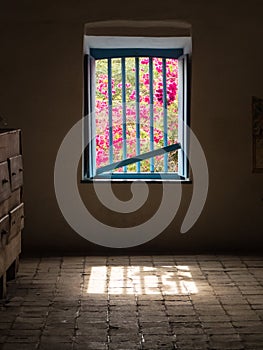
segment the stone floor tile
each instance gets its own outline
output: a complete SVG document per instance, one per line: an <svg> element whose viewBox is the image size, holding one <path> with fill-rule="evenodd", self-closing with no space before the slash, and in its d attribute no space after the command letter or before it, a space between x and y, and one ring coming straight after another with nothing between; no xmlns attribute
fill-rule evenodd
<svg viewBox="0 0 263 350"><path fill-rule="evenodd" d="M106 350L108 349L108 345L106 343L102 342L90 342L87 344L79 344L75 343L73 349L74 350Z"/></svg>
<svg viewBox="0 0 263 350"><path fill-rule="evenodd" d="M1 350L37 350L38 343L19 343L19 347L17 343L5 343L3 347L2 348L0 347Z"/></svg>
<svg viewBox="0 0 263 350"><path fill-rule="evenodd" d="M68 343L58 342L60 343L52 342L49 342L45 343L41 343L38 349L36 350L72 350L72 343ZM25 350L27 350L26 348Z"/></svg>

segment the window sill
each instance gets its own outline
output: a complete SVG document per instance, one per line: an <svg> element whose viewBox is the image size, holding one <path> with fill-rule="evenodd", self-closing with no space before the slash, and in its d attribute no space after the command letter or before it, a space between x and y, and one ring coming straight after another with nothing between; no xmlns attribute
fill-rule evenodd
<svg viewBox="0 0 263 350"><path fill-rule="evenodd" d="M170 183L177 184L175 183L186 184L192 184L192 180L190 179L154 179L144 178L139 179L133 178L135 179L130 178L122 179L99 178L86 178L79 181L82 183L90 183L99 182L103 183L107 182L116 183L125 183L140 182L153 183L157 184L166 183Z"/></svg>

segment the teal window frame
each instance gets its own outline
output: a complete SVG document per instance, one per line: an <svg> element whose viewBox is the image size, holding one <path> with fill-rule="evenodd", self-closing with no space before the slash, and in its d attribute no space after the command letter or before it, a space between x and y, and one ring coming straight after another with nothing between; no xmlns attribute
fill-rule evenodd
<svg viewBox="0 0 263 350"><path fill-rule="evenodd" d="M140 179L152 181L153 180L161 181L166 180L185 181L189 181L189 164L188 160L189 138L188 128L190 119L189 114L190 87L189 80L189 55L184 53L183 48L171 49L131 48L125 49L120 49L90 48L90 55L84 55L84 130L83 137L91 140L88 146L84 149L82 181L87 182L98 180L140 180ZM152 57L163 58L163 74L165 71L165 59L174 58L178 59L178 143L168 146L167 141L167 131L164 130L164 148L153 150L153 109L150 107L150 151L140 155L140 145L136 144L136 157L126 159L126 147L124 138L124 146L123 150L124 158L121 162L113 162L112 131L112 119L111 108L109 108L109 140L110 144L109 151L110 164L101 168L96 169L95 121L94 115L95 97L95 61L101 59L108 59L109 99L109 107L112 103L111 84L111 59L116 58L121 58L122 62L122 76L124 80L125 73L125 57L135 57L135 62L136 72L138 72L138 57L149 57L151 71ZM157 155L162 154L167 158L167 153L176 149L178 153L178 172L167 172L167 161L164 162L165 172L154 172L152 159ZM150 168L151 172L140 172L140 161L144 159L150 159ZM126 172L126 165L136 163L136 173ZM139 110L137 110L136 125L136 134L139 135L140 129ZM139 98L139 92L138 79L136 76L136 102ZM120 173L112 173L113 170L120 167L124 167L124 172ZM164 103L164 129L167 118L166 107ZM166 77L164 73L163 81L164 95L166 91ZM153 91L150 90L150 105L153 106ZM125 136L125 111L123 114L123 127ZM125 104L125 90L122 97ZM123 87L126 81L122 80ZM150 81L150 87L153 85Z"/></svg>

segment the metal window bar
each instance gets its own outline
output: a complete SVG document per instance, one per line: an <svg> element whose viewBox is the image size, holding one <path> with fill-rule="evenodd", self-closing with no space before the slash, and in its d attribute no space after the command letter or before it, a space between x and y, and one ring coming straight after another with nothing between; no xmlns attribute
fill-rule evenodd
<svg viewBox="0 0 263 350"><path fill-rule="evenodd" d="M155 150L141 154L140 154L135 157L130 158L117 162L107 165L97 169L97 171L96 175L99 175L103 173L112 171L113 170L118 168L136 163L137 165L140 161L144 160L157 156L169 153L170 152L175 151L181 149L181 145L180 143L176 143L171 145Z"/></svg>
<svg viewBox="0 0 263 350"><path fill-rule="evenodd" d="M123 150L123 160L127 158L127 153L126 134L126 65L125 58L121 58L121 64L122 84L122 124ZM127 172L127 168L125 165L122 171Z"/></svg>
<svg viewBox="0 0 263 350"><path fill-rule="evenodd" d="M89 112L87 127L88 127L87 134L91 141L88 146L88 154L89 160L87 173L88 171L89 176L94 177L96 170L96 138L92 136L96 134L96 124L95 109L96 89L95 91L96 81L95 71L96 67L96 63L93 57L88 56L89 65L88 70L89 75L88 82L88 87L89 91L88 98L88 114Z"/></svg>
<svg viewBox="0 0 263 350"><path fill-rule="evenodd" d="M149 57L149 84L150 104L150 151L153 151L154 149L154 107L153 88L153 58L151 57ZM150 172L153 173L154 171L154 158L151 158L150 161Z"/></svg>
<svg viewBox="0 0 263 350"><path fill-rule="evenodd" d="M136 99L136 155L139 155L140 153L140 98L139 79L139 59L137 56L135 59L135 79ZM140 162L136 163L136 168L137 172L140 172Z"/></svg>
<svg viewBox="0 0 263 350"><path fill-rule="evenodd" d="M164 146L165 148L168 144L168 140L167 133L168 135L167 124L167 90L166 71L166 60L164 57L162 60L162 65L163 85L163 128L164 142ZM164 172L168 172L168 156L166 153L164 156Z"/></svg>
<svg viewBox="0 0 263 350"><path fill-rule="evenodd" d="M112 118L112 62L110 58L108 60L108 112L109 132L109 158L110 164L113 163L113 137Z"/></svg>

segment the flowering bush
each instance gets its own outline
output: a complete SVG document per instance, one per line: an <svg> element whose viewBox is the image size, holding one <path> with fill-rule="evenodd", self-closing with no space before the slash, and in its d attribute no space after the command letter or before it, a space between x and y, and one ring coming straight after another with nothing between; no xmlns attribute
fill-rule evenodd
<svg viewBox="0 0 263 350"><path fill-rule="evenodd" d="M126 157L129 158L136 155L136 100L135 77L135 62L134 58L126 58L126 102L124 106L122 100L122 91L121 58L112 59L112 126L114 162L120 161L124 158L123 149L124 140L123 127L123 111L126 110L126 144L127 152ZM154 115L153 138L154 150L164 146L164 127L163 122L164 108L164 98L166 98L168 127L168 144L173 144L177 141L178 118L178 61L175 59L166 59L166 74L167 96L163 96L162 58L153 58L153 111ZM108 101L108 89L107 60L98 60L96 63L96 166L99 167L109 164L109 127L108 114L109 110ZM140 58L139 61L140 72L139 77L139 104L140 126L140 153L150 152L150 92L149 69L149 58ZM168 171L172 172L177 171L177 152L168 154ZM154 158L154 171L164 171L164 156L158 156ZM141 172L150 172L150 160L145 160L141 162ZM136 163L126 167L128 172L136 171ZM124 171L120 168L115 171Z"/></svg>

